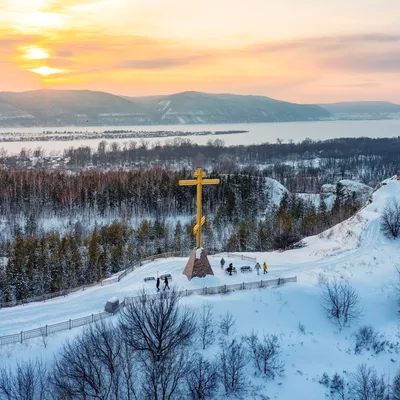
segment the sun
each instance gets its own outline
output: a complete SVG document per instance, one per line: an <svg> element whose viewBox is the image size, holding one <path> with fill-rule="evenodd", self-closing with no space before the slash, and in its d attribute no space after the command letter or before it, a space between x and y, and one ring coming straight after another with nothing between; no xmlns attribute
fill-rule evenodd
<svg viewBox="0 0 400 400"><path fill-rule="evenodd" d="M43 76L47 76L60 73L67 72L66 70L48 67L49 66L43 66L36 68L28 70L30 71Z"/></svg>
<svg viewBox="0 0 400 400"><path fill-rule="evenodd" d="M34 46L28 46L21 48L25 53L24 58L35 60L47 59L49 56L48 52L42 48L41 48Z"/></svg>

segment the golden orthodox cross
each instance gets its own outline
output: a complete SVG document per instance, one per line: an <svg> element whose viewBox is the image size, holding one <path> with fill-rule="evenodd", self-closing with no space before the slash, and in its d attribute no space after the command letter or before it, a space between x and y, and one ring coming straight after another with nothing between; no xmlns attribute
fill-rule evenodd
<svg viewBox="0 0 400 400"><path fill-rule="evenodd" d="M202 216L202 185L206 185L219 184L221 180L217 179L205 179L206 173L199 167L194 174L195 180L179 180L179 186L190 186L197 185L197 213L196 224L192 232L196 235L196 246L198 249L201 248L201 228L205 222L205 216Z"/></svg>

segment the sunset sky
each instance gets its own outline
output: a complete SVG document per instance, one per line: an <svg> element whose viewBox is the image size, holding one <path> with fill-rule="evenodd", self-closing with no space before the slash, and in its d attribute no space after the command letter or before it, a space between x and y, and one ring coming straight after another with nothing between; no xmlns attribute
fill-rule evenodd
<svg viewBox="0 0 400 400"><path fill-rule="evenodd" d="M21 91L44 88L101 90L117 94L134 95L164 94L190 90L264 95L296 102L328 102L350 100L386 100L400 103L400 0L394 0L158 0L0 0L0 91Z"/></svg>

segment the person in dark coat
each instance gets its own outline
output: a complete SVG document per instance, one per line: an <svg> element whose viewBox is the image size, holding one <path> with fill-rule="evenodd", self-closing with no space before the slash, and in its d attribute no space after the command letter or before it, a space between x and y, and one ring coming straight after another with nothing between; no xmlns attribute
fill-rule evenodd
<svg viewBox="0 0 400 400"><path fill-rule="evenodd" d="M165 277L164 282L164 288L163 290L165 291L167 287L170 291L170 288L168 283L168 279L169 278Z"/></svg>
<svg viewBox="0 0 400 400"><path fill-rule="evenodd" d="M233 269L233 265L234 264L230 263L228 269L229 267L229 274L231 277Z"/></svg>
<svg viewBox="0 0 400 400"><path fill-rule="evenodd" d="M223 257L220 262L221 268L222 271L224 268L225 261Z"/></svg>
<svg viewBox="0 0 400 400"><path fill-rule="evenodd" d="M157 276L156 287L158 293L160 290L159 285L160 287L160 280Z"/></svg>

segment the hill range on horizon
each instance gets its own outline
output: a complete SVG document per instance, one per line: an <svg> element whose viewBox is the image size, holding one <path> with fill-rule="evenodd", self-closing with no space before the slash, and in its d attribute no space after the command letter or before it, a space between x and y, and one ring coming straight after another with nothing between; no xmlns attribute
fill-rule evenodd
<svg viewBox="0 0 400 400"><path fill-rule="evenodd" d="M103 92L84 90L36 90L24 92L0 92L0 127L101 126L210 124L281 122L334 120L363 120L396 119L400 118L400 105L382 101L363 101L322 104L298 104L274 99L264 96L225 94L214 94L190 91L167 95L137 97L121 96Z"/></svg>

